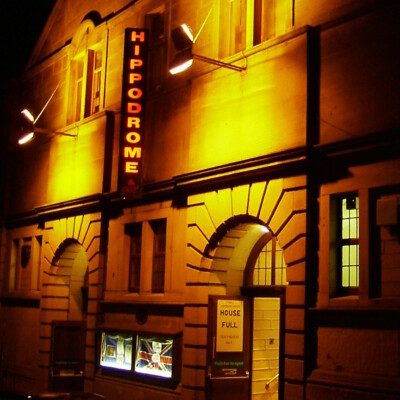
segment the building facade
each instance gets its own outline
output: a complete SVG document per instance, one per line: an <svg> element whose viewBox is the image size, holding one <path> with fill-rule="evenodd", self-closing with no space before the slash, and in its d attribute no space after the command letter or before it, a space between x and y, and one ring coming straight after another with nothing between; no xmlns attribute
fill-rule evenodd
<svg viewBox="0 0 400 400"><path fill-rule="evenodd" d="M3 167L4 187L0 244L1 322L1 389L31 392L82 390L103 394L108 399L252 399L397 399L400 395L400 250L399 238L400 166L400 58L400 6L397 1L217 0L137 0L89 1L57 0L21 79L9 89L4 115L16 116L7 121ZM181 49L170 33L186 22L193 31L189 52L194 59L191 69L172 76L168 68ZM22 147L17 145L21 109L29 109L34 117L28 124L36 139Z"/></svg>

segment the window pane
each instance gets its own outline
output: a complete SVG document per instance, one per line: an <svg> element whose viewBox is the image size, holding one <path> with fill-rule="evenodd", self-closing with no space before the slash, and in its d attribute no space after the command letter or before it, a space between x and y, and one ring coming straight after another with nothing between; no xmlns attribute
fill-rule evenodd
<svg viewBox="0 0 400 400"><path fill-rule="evenodd" d="M261 251L255 263L253 274L253 284L262 286L273 285L287 285L286 276L286 265L284 261L283 252L274 236L268 242Z"/></svg>
<svg viewBox="0 0 400 400"><path fill-rule="evenodd" d="M11 256L9 272L9 289L10 291L18 289L17 288L17 271L19 263L19 251L20 247L19 240L12 240Z"/></svg>
<svg viewBox="0 0 400 400"><path fill-rule="evenodd" d="M336 273L335 289L337 294L348 294L354 291L359 285L359 198L355 195L347 195L340 198L334 203L338 205L335 224L337 224L337 233L335 239L336 259L335 263Z"/></svg>
<svg viewBox="0 0 400 400"><path fill-rule="evenodd" d="M92 84L91 91L91 114L93 114L100 111L100 102L101 80L102 54L101 51L94 51L93 74L91 81L91 86Z"/></svg>
<svg viewBox="0 0 400 400"><path fill-rule="evenodd" d="M75 101L75 106L74 121L78 121L80 118L81 113L82 95L82 82L81 80L76 82Z"/></svg>
<svg viewBox="0 0 400 400"><path fill-rule="evenodd" d="M142 223L135 223L137 224L128 225L126 230L130 237L130 254L129 277L129 291L134 292L139 292L140 286L140 279L141 257L142 231Z"/></svg>
<svg viewBox="0 0 400 400"><path fill-rule="evenodd" d="M342 238L345 239L354 238L358 238L359 234L359 228L358 226L359 220L358 197L351 197L342 199Z"/></svg>
<svg viewBox="0 0 400 400"><path fill-rule="evenodd" d="M220 0L220 58L223 58L239 52L245 49L246 15L246 0Z"/></svg>
<svg viewBox="0 0 400 400"><path fill-rule="evenodd" d="M166 219L158 220L150 222L150 224L154 234L153 247L152 290L153 293L160 293L164 292L165 268L166 239Z"/></svg>
<svg viewBox="0 0 400 400"><path fill-rule="evenodd" d="M358 275L359 269L359 244L355 245L347 245L343 246L342 251L342 287L357 287L359 283L359 279Z"/></svg>
<svg viewBox="0 0 400 400"><path fill-rule="evenodd" d="M74 101L75 101L75 108L74 121L78 121L80 119L81 113L82 98L83 92L82 94L83 86L83 76L84 64L83 59L80 59L75 62L76 73Z"/></svg>

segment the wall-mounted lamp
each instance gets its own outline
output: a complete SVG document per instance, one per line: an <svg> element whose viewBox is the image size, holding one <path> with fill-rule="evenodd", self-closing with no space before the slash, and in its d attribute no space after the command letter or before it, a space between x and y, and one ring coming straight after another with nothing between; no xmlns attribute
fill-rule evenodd
<svg viewBox="0 0 400 400"><path fill-rule="evenodd" d="M177 28L173 29L171 33L171 37L177 51L169 68L170 73L174 75L184 71L191 67L194 59L196 59L211 64L237 71L244 71L247 67L241 67L203 56L195 54L191 51L194 44L209 15L209 13L196 37L194 38L191 30L187 24L183 24Z"/></svg>
<svg viewBox="0 0 400 400"><path fill-rule="evenodd" d="M18 140L18 144L21 145L25 144L31 141L34 137L36 133L53 134L75 137L77 136L77 134L65 133L67 132L54 131L37 127L35 124L42 114L51 100L55 93L58 87L57 86L36 118L34 118L33 114L27 109L23 109L21 112L21 134Z"/></svg>

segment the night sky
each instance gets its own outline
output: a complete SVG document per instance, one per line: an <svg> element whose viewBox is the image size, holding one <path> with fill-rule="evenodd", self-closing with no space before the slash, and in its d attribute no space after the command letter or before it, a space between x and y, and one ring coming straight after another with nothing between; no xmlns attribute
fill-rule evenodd
<svg viewBox="0 0 400 400"><path fill-rule="evenodd" d="M0 0L1 29L0 40L1 46L0 50L2 69L1 75L3 80L13 78L17 78L23 70L36 43L56 0Z"/></svg>

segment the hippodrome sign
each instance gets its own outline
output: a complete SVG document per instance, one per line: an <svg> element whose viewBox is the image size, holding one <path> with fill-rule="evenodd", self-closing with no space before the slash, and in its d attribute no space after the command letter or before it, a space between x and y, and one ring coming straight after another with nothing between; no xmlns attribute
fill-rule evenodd
<svg viewBox="0 0 400 400"><path fill-rule="evenodd" d="M144 29L126 28L125 33L124 58L121 109L120 163L119 164L119 189L122 197L128 197L138 192L141 186L142 171L143 165L142 161L143 151L144 127L144 116L146 85L147 55L148 51L148 31Z"/></svg>

